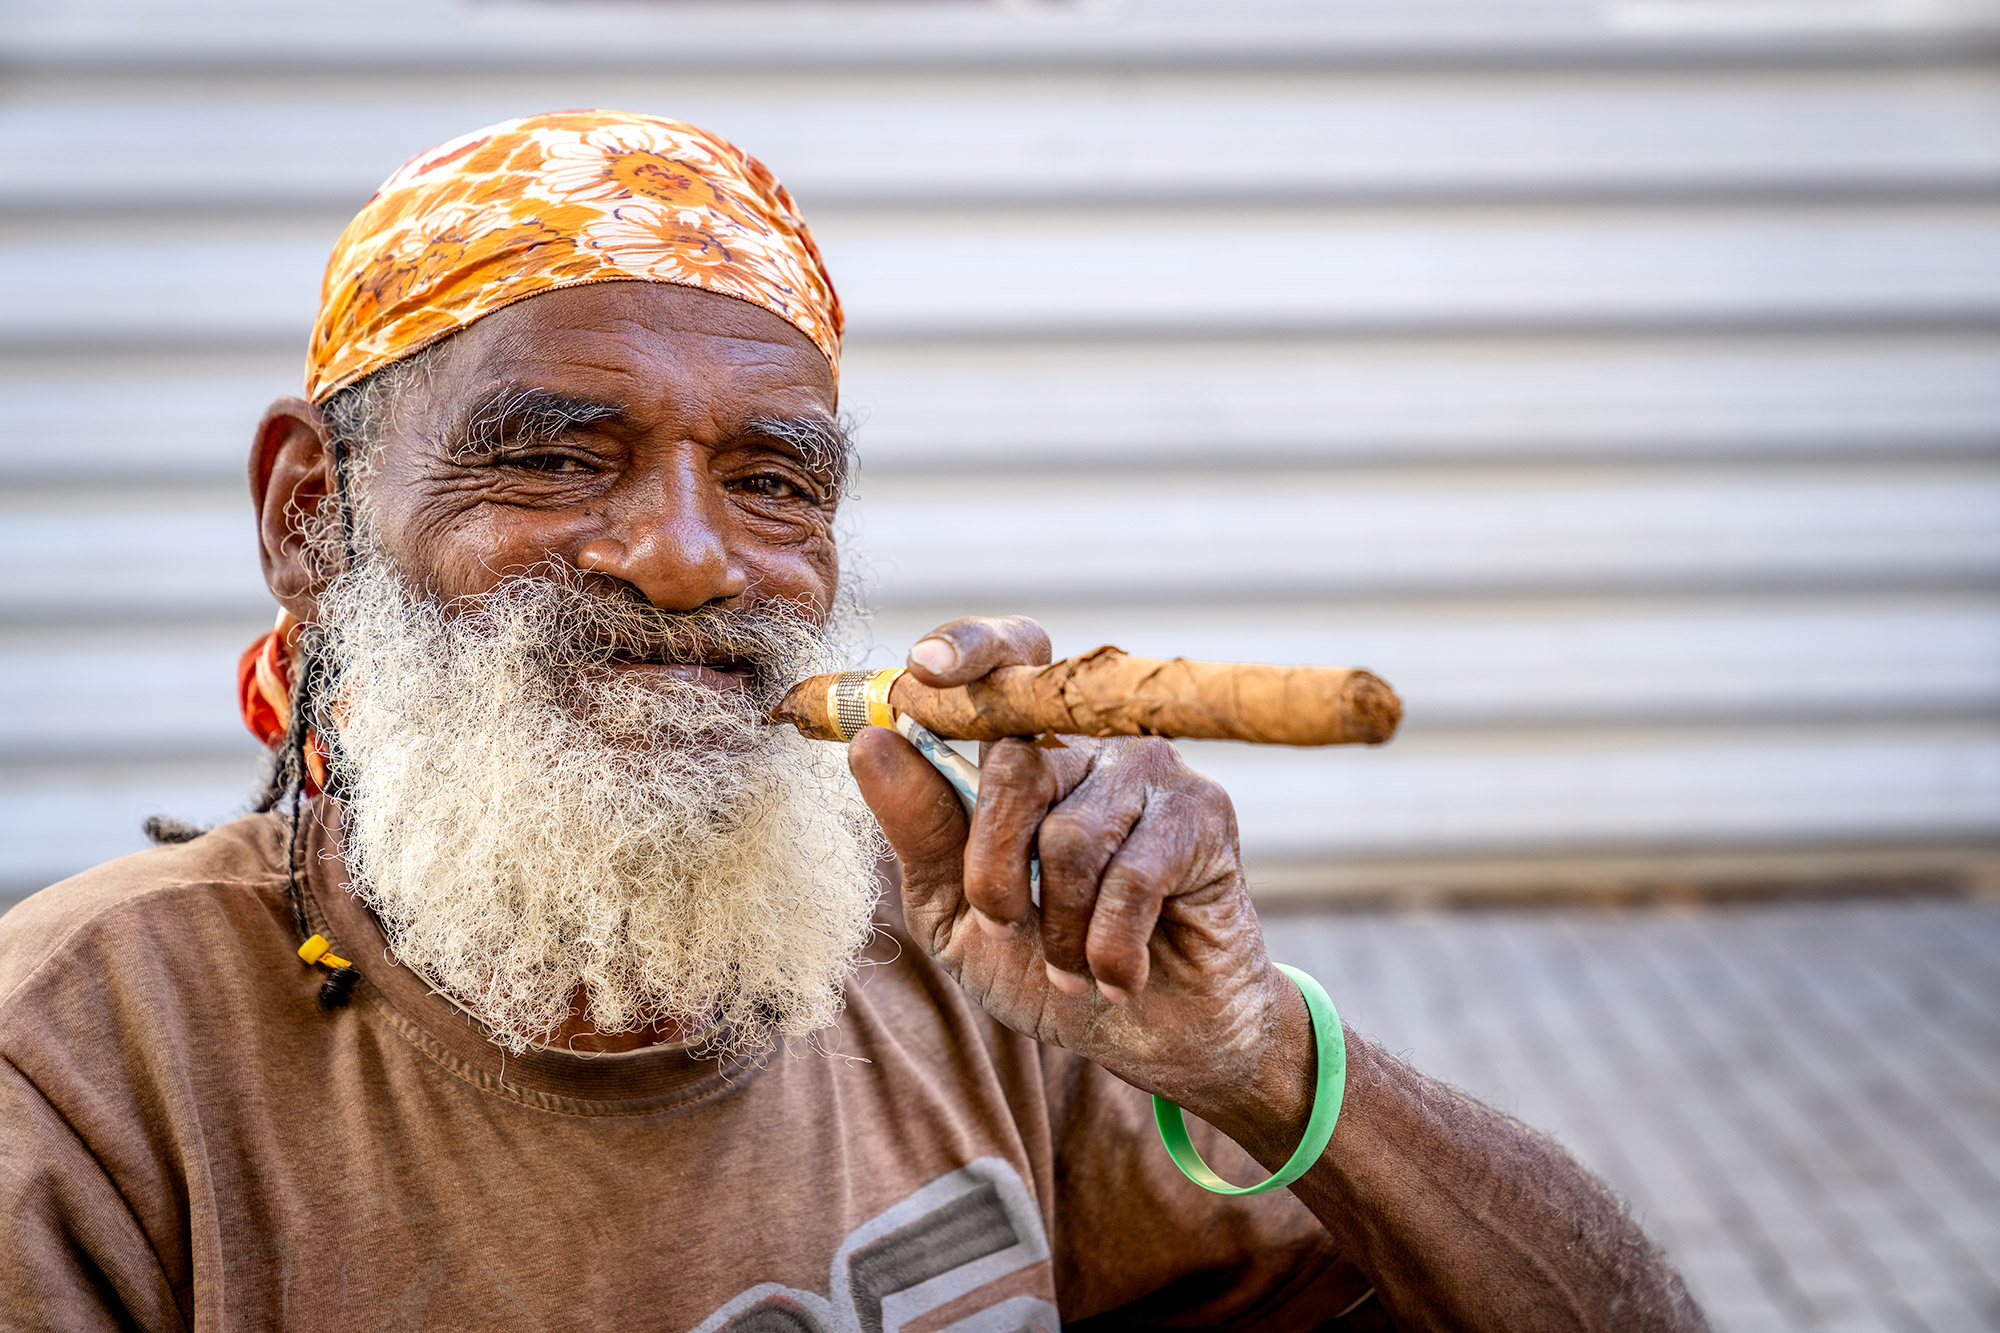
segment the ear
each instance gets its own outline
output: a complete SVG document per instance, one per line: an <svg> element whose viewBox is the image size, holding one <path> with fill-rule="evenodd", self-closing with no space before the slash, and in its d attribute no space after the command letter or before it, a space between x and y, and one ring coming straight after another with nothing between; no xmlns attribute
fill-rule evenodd
<svg viewBox="0 0 2000 1333"><path fill-rule="evenodd" d="M275 400L265 411L256 430L249 461L249 483L257 517L263 574L276 600L302 622L316 619L318 595L331 573L314 561L307 534L309 521L333 492L333 468L326 421L318 409L301 398L288 397Z"/></svg>

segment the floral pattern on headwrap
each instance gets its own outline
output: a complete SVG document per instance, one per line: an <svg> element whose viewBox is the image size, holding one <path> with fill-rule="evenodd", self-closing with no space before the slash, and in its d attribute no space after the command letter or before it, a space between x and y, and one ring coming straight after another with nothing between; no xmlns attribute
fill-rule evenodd
<svg viewBox="0 0 2000 1333"><path fill-rule="evenodd" d="M307 395L315 404L355 381L519 299L559 288L622 280L665 282L704 289L759 305L787 320L814 342L837 374L843 314L819 251L788 193L760 162L718 137L676 120L590 109L515 119L462 137L415 157L389 178L343 232L329 260L308 358Z"/></svg>

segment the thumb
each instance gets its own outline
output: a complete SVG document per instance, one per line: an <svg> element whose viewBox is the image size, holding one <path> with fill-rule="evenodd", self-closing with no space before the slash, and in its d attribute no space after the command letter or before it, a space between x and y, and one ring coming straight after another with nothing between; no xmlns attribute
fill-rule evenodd
<svg viewBox="0 0 2000 1333"><path fill-rule="evenodd" d="M901 864L906 922L919 940L933 941L932 952L939 950L963 904L963 858L969 827L967 816L950 784L901 735L880 726L864 728L849 744L849 766L861 792Z"/></svg>

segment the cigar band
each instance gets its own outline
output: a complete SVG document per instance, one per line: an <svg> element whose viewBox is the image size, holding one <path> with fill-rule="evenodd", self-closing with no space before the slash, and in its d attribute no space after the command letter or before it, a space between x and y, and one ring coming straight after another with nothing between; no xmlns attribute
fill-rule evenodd
<svg viewBox="0 0 2000 1333"><path fill-rule="evenodd" d="M842 741L850 740L867 725L894 727L894 713L888 702L889 693L894 684L905 672L901 667L876 671L852 671L837 674L829 680L827 698L827 717Z"/></svg>
<svg viewBox="0 0 2000 1333"><path fill-rule="evenodd" d="M874 672L866 688L867 718L869 724L892 728L895 724L895 714L889 703L889 694L894 685L906 672L902 667Z"/></svg>

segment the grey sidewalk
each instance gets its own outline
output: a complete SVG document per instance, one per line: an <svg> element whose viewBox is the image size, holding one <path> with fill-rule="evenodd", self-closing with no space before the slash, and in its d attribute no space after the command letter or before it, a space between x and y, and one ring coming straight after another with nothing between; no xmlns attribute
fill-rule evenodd
<svg viewBox="0 0 2000 1333"><path fill-rule="evenodd" d="M1738 1333L1768 1330L1984 1330L2000 1328L2000 907L1964 903L1771 906L1679 912L1274 916L1268 923L1274 954L1321 977L1349 1022L1422 1068L1551 1132L1607 1178L1678 1261L1718 1329Z"/></svg>

